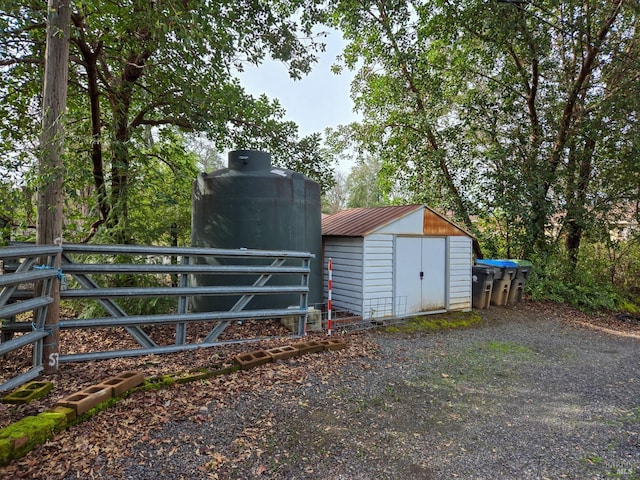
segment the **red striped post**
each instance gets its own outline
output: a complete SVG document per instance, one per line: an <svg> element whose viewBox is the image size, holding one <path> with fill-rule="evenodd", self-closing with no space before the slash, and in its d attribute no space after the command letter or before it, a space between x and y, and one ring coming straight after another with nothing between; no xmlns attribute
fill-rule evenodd
<svg viewBox="0 0 640 480"><path fill-rule="evenodd" d="M331 257L328 262L328 306L327 304L328 312L327 323L328 333L329 337L332 333L332 275L333 265Z"/></svg>

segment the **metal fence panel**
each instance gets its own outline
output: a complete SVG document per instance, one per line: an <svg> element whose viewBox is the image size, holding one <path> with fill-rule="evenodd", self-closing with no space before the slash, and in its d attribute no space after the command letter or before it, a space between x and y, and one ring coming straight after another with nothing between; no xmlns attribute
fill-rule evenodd
<svg viewBox="0 0 640 480"><path fill-rule="evenodd" d="M231 322L247 318L260 319L298 316L299 320L298 336L303 335L307 312L308 284L311 254L306 252L188 247L162 247L131 245L82 245L44 246L23 244L0 248L0 259L14 267L0 274L0 317L3 321L0 354L5 354L33 344L34 362L32 369L0 384L0 391L10 389L35 378L42 372L42 343L49 333L43 326L47 306L54 301L45 290L38 296L36 285L41 284L46 291L54 281L63 281L60 297L64 299L93 299L100 303L109 316L78 319L61 319L56 327L62 332L74 329L113 328L124 328L141 347L128 350L98 351L79 354L59 354L60 363L173 352L255 340L251 339L234 339L223 342L217 341L218 337ZM177 313L161 313L153 315L129 315L116 300L135 297L163 297L176 299ZM189 298L195 295L236 295L240 298L228 312L189 312ZM162 279L171 279L172 286L132 287L101 285L97 276L117 275L152 275ZM258 276L252 286L190 286L191 274L240 275ZM254 310L245 309L255 295L284 294L299 294L300 302L296 307ZM158 346L140 327L144 325L161 325L176 324L176 345ZM199 343L187 343L187 326L196 322L217 322L210 333ZM243 259L244 265L192 264L193 257ZM50 260L44 265L36 265L43 256L51 259L62 252L62 271L52 270ZM274 276L285 275L292 278L290 285L269 285L269 280ZM17 321L13 317L33 310L33 322ZM141 263L129 263L115 260L123 256L131 256ZM10 338L16 331L22 334L16 338ZM271 264L258 264L266 259L270 260ZM246 264L254 259L256 264ZM291 265L291 260L300 264Z"/></svg>

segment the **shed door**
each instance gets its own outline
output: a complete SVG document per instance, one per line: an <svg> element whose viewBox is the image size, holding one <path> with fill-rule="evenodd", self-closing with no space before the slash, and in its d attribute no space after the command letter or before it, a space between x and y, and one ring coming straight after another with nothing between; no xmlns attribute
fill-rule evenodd
<svg viewBox="0 0 640 480"><path fill-rule="evenodd" d="M441 310L445 308L445 282L446 278L445 267L445 238L397 237L396 241L395 262L395 292L399 315L424 311ZM406 312L402 311L406 301Z"/></svg>

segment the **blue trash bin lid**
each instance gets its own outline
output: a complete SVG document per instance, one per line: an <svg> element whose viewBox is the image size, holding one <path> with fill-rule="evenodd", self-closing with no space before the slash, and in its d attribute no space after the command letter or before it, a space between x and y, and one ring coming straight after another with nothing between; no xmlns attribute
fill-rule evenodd
<svg viewBox="0 0 640 480"><path fill-rule="evenodd" d="M475 261L478 264L485 265L489 265L494 267L503 268L518 269L518 264L510 260L490 259L479 259Z"/></svg>

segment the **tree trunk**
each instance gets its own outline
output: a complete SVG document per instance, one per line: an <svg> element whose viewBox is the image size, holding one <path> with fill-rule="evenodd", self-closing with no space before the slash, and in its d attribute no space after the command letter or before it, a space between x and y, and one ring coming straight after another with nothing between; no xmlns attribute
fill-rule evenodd
<svg viewBox="0 0 640 480"><path fill-rule="evenodd" d="M70 12L69 0L48 0L47 36L45 58L45 69L43 91L43 118L39 165L39 176L40 186L38 193L37 244L62 243L63 210L63 180L64 168L62 158L64 139L63 117L66 107L69 52ZM50 374L58 371L58 329L60 305L59 282L53 281L51 293L54 302L48 307L45 323L51 334L44 340L43 359L45 373ZM60 269L61 255L57 255L55 267Z"/></svg>
<svg viewBox="0 0 640 480"><path fill-rule="evenodd" d="M81 37L74 40L81 53L87 77L87 91L89 102L91 125L92 148L91 155L93 179L97 197L99 213L99 217L91 226L89 233L82 241L87 242L96 234L99 227L107 221L111 209L108 196L104 172L102 137L102 124L100 102L100 94L98 82L98 59L103 47L100 42L94 49ZM75 25L81 28L83 18L78 16L72 16Z"/></svg>
<svg viewBox="0 0 640 480"><path fill-rule="evenodd" d="M575 269L578 259L579 249L584 229L586 206L587 191L591 174L591 165L596 143L595 139L587 138L577 174L577 182L572 178L568 185L567 197L568 201L567 211L568 219L565 226L566 230L566 236L565 243L571 268ZM576 172L568 172L573 176Z"/></svg>
<svg viewBox="0 0 640 480"><path fill-rule="evenodd" d="M145 65L151 54L147 49L138 55L134 54L130 56L119 80L119 88L115 89L110 99L114 121L114 136L112 148L111 185L111 210L108 223L109 228L112 229L115 243L125 244L131 242L131 235L127 230L129 177L130 173L129 142L131 138L131 131L129 118L134 85L143 74Z"/></svg>

